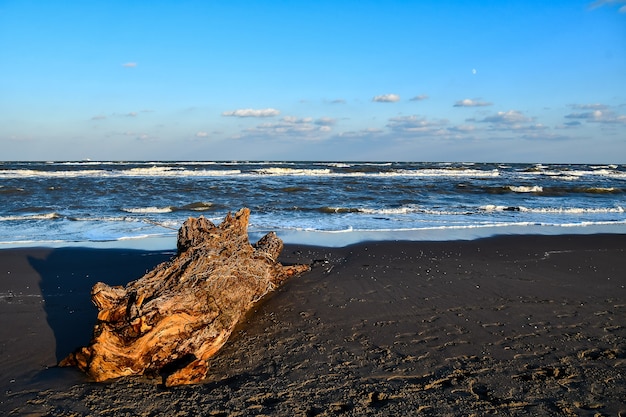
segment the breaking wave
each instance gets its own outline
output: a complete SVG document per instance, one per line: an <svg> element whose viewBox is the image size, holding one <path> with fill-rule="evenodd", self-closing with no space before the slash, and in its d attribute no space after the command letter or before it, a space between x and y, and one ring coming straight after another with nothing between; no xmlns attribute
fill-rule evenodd
<svg viewBox="0 0 626 417"><path fill-rule="evenodd" d="M214 208L213 204L209 202L194 202L186 205L178 206L155 207L153 206L147 207L125 208L121 208L121 211L134 214L154 214L171 213L177 211L206 211L210 210Z"/></svg>

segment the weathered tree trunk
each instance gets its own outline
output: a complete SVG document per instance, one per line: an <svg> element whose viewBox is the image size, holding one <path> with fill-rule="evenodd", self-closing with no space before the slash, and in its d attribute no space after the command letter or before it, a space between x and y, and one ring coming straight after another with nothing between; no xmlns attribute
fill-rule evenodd
<svg viewBox="0 0 626 417"><path fill-rule="evenodd" d="M247 228L250 211L245 207L233 216L229 213L218 227L203 217L188 219L179 230L176 256L156 267L141 278L122 287L112 287L99 282L92 288L92 299L99 311L92 341L63 360L61 366L77 366L97 381L135 374L158 374L168 369L165 381L166 386L196 383L205 378L208 370L208 359L223 346L240 318L259 300L289 277L309 270L309 265L283 266L276 260L283 248L283 242L271 231L253 246L249 243Z"/></svg>

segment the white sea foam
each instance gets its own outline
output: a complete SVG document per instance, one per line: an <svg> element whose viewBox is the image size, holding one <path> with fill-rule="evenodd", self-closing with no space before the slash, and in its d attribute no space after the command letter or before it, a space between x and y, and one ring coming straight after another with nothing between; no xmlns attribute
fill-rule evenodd
<svg viewBox="0 0 626 417"><path fill-rule="evenodd" d="M354 165L351 164L338 162L334 163L324 164L335 168L348 168Z"/></svg>
<svg viewBox="0 0 626 417"><path fill-rule="evenodd" d="M121 208L121 212L122 211L129 213L139 214L160 213L169 213L173 211L171 207L139 207L135 208Z"/></svg>
<svg viewBox="0 0 626 417"><path fill-rule="evenodd" d="M597 208L577 208L573 207L567 208L541 208L527 209L527 211L538 213L565 214L574 214L597 213L624 213L624 208L620 206L615 207Z"/></svg>
<svg viewBox="0 0 626 417"><path fill-rule="evenodd" d="M131 216L104 216L82 217L78 217L68 217L68 219L73 221L80 222L136 222L141 220Z"/></svg>
<svg viewBox="0 0 626 417"><path fill-rule="evenodd" d="M621 179L626 179L626 172L613 169L605 169L590 170L579 170L569 169L565 170L559 169L555 170L551 169L536 171L518 172L518 174L526 176L548 176L552 178L563 180L577 180L583 177L603 177Z"/></svg>
<svg viewBox="0 0 626 417"><path fill-rule="evenodd" d="M404 206L406 207L391 208L379 209L375 209L367 208L359 209L359 211L366 214L381 215L392 215L405 214L417 212L418 208L411 206Z"/></svg>
<svg viewBox="0 0 626 417"><path fill-rule="evenodd" d="M264 168L256 170L259 174L266 175L275 175L279 176L286 175L296 175L313 176L328 175L333 172L329 169L301 169L291 168L273 167L268 168Z"/></svg>
<svg viewBox="0 0 626 417"><path fill-rule="evenodd" d="M500 172L496 169L487 171L472 169L464 169L429 169L407 170L399 170L394 173L383 173L383 175L401 175L423 177L477 177L481 178L492 177L496 177L500 176Z"/></svg>
<svg viewBox="0 0 626 417"><path fill-rule="evenodd" d="M331 231L284 229L276 232L285 243L318 245L329 247L339 247L367 241L397 240L416 241L431 241L470 240L498 235L529 234L547 235L568 233L583 234L606 233L626 233L626 221L621 222L581 222L562 225L548 223L540 224L532 222L496 223L450 226L439 226L405 229L350 229Z"/></svg>
<svg viewBox="0 0 626 417"><path fill-rule="evenodd" d="M94 177L112 178L121 177L131 178L134 177L210 177L240 175L242 170L192 170L160 166L153 166L146 168L133 168L126 170L81 170L51 171L24 169L4 170L0 172L0 178L8 179L13 178L71 178Z"/></svg>
<svg viewBox="0 0 626 417"><path fill-rule="evenodd" d="M89 176L98 176L105 171L97 170L64 171L49 171L26 169L13 169L11 170L6 170L0 171L0 178L35 178L39 177L46 178L67 178Z"/></svg>
<svg viewBox="0 0 626 417"><path fill-rule="evenodd" d="M590 168L595 169L610 169L614 170L618 168L618 166L613 164L609 164L611 165L604 165L590 166Z"/></svg>
<svg viewBox="0 0 626 417"><path fill-rule="evenodd" d="M539 186L510 186L508 187L511 191L515 192L520 193L539 193L543 192L543 187Z"/></svg>
<svg viewBox="0 0 626 417"><path fill-rule="evenodd" d="M486 212L517 212L547 214L591 214L614 213L624 213L625 209L621 206L607 207L535 207L531 208L523 206L487 205L480 206L475 209L467 207L461 210L438 209L426 208L415 205L408 205L395 208L337 207L328 207L324 211L328 213L336 213L340 214L359 213L369 215L386 215L390 216L416 214L434 215L465 216L473 213Z"/></svg>
<svg viewBox="0 0 626 417"><path fill-rule="evenodd" d="M189 169L182 165L161 163L152 163L127 169L82 169L56 170L14 169L0 170L0 178L8 179L13 178L62 178L95 177L113 178L120 177L209 177L242 176L247 177L259 175L288 176L340 176L351 177L360 176L383 177L456 177L479 178L495 178L501 176L500 169L483 170L465 167L401 169L377 172L362 171L338 172L332 169L340 169L352 166L344 163L334 163L322 164L330 168L301 168L289 167L284 164L278 166L274 163L257 163L253 165L272 165L265 168L251 168L248 172L240 169ZM613 169L579 170L560 170L536 170L514 173L523 176L547 176L558 179L572 181L587 176L604 176L609 178L626 179L626 172ZM215 165L216 163L197 163L185 163L186 166L192 166ZM112 164L105 165L111 167L123 167L124 163ZM374 166L388 166L391 164L370 164ZM94 163L95 167L105 163ZM236 163L230 163L234 166L243 165ZM227 162L219 165L229 165ZM360 164L365 166L369 164Z"/></svg>
<svg viewBox="0 0 626 417"><path fill-rule="evenodd" d="M517 211L531 213L558 214L589 214L598 213L596 214L605 213L624 213L624 208L620 206L612 207L591 208L575 207L540 207L530 208L522 206L512 206L490 205L486 205L478 207L485 212L510 211Z"/></svg>
<svg viewBox="0 0 626 417"><path fill-rule="evenodd" d="M595 192L614 192L618 190L614 187L591 187L586 189L588 190L586 191Z"/></svg>
<svg viewBox="0 0 626 417"><path fill-rule="evenodd" d="M355 177L359 176L386 177L468 177L478 178L497 177L501 174L497 169L485 171L465 168L431 169L400 169L383 172L365 172L361 171L347 172L336 172L329 168L308 169L304 168L293 168L281 166L273 166L265 168L254 169L244 172L239 169L217 169L213 170L203 169L187 169L181 166L161 165L154 164L150 166L122 169L92 169L70 170L46 170L18 169L0 170L0 178L8 179L13 178L70 178L93 177L112 178L157 177L209 177L242 176L247 177L259 175L288 176L334 176ZM340 168L336 164L333 168ZM384 166L389 164L378 164Z"/></svg>
<svg viewBox="0 0 626 417"><path fill-rule="evenodd" d="M36 220L47 220L58 219L62 217L61 215L55 212L50 213L42 214L30 214L20 215L0 216L0 221L15 221Z"/></svg>
<svg viewBox="0 0 626 417"><path fill-rule="evenodd" d="M147 168L133 168L129 170L116 171L106 174L106 176L140 177L203 177L228 176L241 174L241 170L189 170L181 167L159 166L154 166Z"/></svg>

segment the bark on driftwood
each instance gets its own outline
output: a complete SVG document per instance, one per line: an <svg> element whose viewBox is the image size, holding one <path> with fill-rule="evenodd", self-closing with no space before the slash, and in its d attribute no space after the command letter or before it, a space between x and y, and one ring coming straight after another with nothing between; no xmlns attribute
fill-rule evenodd
<svg viewBox="0 0 626 417"><path fill-rule="evenodd" d="M92 341L63 360L61 366L77 366L98 382L127 375L166 373L164 383L168 386L195 383L205 378L208 370L208 359L223 346L240 318L260 299L290 277L308 270L308 265L283 266L276 260L283 248L283 242L271 231L253 246L249 243L247 228L250 211L245 207L233 216L229 213L218 227L203 217L188 219L179 230L176 256L156 267L141 278L126 285L114 287L99 282L92 288L92 299L99 311Z"/></svg>

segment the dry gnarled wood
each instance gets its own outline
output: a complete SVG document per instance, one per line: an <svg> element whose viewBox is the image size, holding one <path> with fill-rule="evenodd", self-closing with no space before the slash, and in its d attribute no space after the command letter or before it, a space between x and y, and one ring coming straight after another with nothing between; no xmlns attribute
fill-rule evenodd
<svg viewBox="0 0 626 417"><path fill-rule="evenodd" d="M138 280L131 282L124 287L112 287L99 282L92 288L92 299L99 311L92 341L63 360L60 365L65 366L76 365L97 381L137 374L157 374L169 370L164 383L168 386L195 383L205 378L208 370L208 359L223 346L240 318L259 300L289 277L309 270L309 265L283 266L276 260L283 248L283 242L271 231L253 246L249 243L247 228L250 211L245 207L233 216L229 213L218 227L203 217L188 219L179 230L176 257L159 265Z"/></svg>

